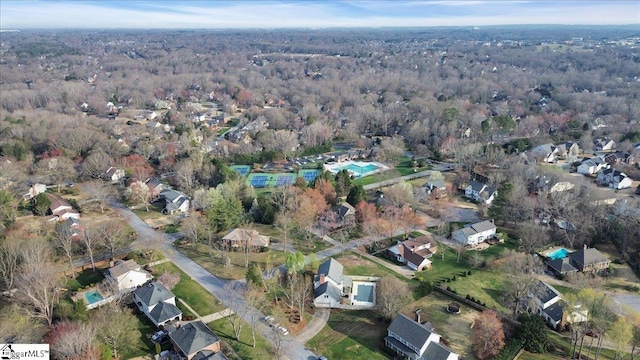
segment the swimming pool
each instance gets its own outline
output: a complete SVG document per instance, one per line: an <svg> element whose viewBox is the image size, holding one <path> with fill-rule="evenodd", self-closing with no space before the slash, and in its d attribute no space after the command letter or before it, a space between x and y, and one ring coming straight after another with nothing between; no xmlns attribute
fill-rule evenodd
<svg viewBox="0 0 640 360"><path fill-rule="evenodd" d="M547 254L547 257L551 259L551 260L562 259L566 257L570 252L570 251L565 248L559 248L552 252Z"/></svg>
<svg viewBox="0 0 640 360"><path fill-rule="evenodd" d="M388 169L387 167L379 163L363 162L359 162L349 160L342 163L338 163L326 164L325 167L326 170L335 175L342 170L347 170L353 177L358 178L370 175Z"/></svg>
<svg viewBox="0 0 640 360"><path fill-rule="evenodd" d="M104 300L104 299L100 293L98 291L94 290L89 292L88 292L84 295L89 305L90 304L91 304Z"/></svg>
<svg viewBox="0 0 640 360"><path fill-rule="evenodd" d="M374 285L372 284L358 284L357 287L357 293L354 298L356 300L362 302L368 302L373 303L374 301L373 295L374 291Z"/></svg>

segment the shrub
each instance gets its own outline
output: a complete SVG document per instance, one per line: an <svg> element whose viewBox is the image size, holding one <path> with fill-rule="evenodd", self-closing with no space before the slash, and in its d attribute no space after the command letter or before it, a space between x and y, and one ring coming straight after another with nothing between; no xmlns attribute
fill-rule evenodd
<svg viewBox="0 0 640 360"><path fill-rule="evenodd" d="M522 347L523 343L519 338L511 338L500 351L500 353L494 357L494 360L511 360L515 357Z"/></svg>
<svg viewBox="0 0 640 360"><path fill-rule="evenodd" d="M451 289L449 285L448 287L447 285L446 290L451 291Z"/></svg>
<svg viewBox="0 0 640 360"><path fill-rule="evenodd" d="M451 280L454 281L456 281L457 278L456 275L454 275Z"/></svg>
<svg viewBox="0 0 640 360"><path fill-rule="evenodd" d="M468 270L467 273L467 275L472 275L472 271L470 270Z"/></svg>
<svg viewBox="0 0 640 360"><path fill-rule="evenodd" d="M465 299L470 300L470 296L468 293L465 298Z"/></svg>
<svg viewBox="0 0 640 360"><path fill-rule="evenodd" d="M431 283L427 281L420 281L420 284L416 288L414 291L414 298L417 299L421 298L431 293L433 288Z"/></svg>

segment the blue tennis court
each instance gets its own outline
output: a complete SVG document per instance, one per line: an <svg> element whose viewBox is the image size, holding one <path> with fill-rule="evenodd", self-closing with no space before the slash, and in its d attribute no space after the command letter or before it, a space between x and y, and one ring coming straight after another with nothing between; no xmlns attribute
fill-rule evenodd
<svg viewBox="0 0 640 360"><path fill-rule="evenodd" d="M302 170L300 171L299 172L299 176L303 177L307 183L311 183L320 175L320 171L318 170Z"/></svg>
<svg viewBox="0 0 640 360"><path fill-rule="evenodd" d="M292 184L293 184L294 178L293 174L289 175L279 175L277 178L275 186L277 187L284 186L288 186Z"/></svg>
<svg viewBox="0 0 640 360"><path fill-rule="evenodd" d="M250 179L250 185L254 187L255 188L262 188L266 186L268 180L268 176L262 175L257 175Z"/></svg>
<svg viewBox="0 0 640 360"><path fill-rule="evenodd" d="M229 167L242 175L242 176L246 176L249 174L250 170L251 169L249 165L233 165Z"/></svg>

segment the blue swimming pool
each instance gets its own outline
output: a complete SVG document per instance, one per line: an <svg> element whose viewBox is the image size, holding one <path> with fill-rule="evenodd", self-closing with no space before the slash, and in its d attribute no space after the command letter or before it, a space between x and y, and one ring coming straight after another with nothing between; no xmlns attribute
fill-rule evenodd
<svg viewBox="0 0 640 360"><path fill-rule="evenodd" d="M363 302L372 302L374 301L373 296L374 290L374 286L372 285L358 284L357 287L357 293L355 297L355 300Z"/></svg>
<svg viewBox="0 0 640 360"><path fill-rule="evenodd" d="M367 164L363 166L356 165L356 164L351 163L346 165L334 168L336 172L338 172L344 169L348 170L354 173L356 177L359 177L372 172L379 170L379 167L373 164Z"/></svg>
<svg viewBox="0 0 640 360"><path fill-rule="evenodd" d="M104 299L100 293L98 291L94 290L89 292L88 292L84 295L89 304L92 304L103 300Z"/></svg>
<svg viewBox="0 0 640 360"><path fill-rule="evenodd" d="M566 257L570 252L570 251L565 248L560 248L552 252L547 255L551 260L562 259Z"/></svg>

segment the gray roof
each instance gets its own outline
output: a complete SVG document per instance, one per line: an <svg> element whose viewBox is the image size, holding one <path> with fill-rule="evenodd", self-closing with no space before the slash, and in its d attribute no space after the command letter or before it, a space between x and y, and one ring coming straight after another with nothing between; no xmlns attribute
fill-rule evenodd
<svg viewBox="0 0 640 360"><path fill-rule="evenodd" d="M477 232L481 232L497 228L492 220L486 220L481 222L471 225L471 227Z"/></svg>
<svg viewBox="0 0 640 360"><path fill-rule="evenodd" d="M176 296L164 286L160 283L156 282L152 282L135 290L134 293L136 296L148 306L164 301L168 300Z"/></svg>
<svg viewBox="0 0 640 360"><path fill-rule="evenodd" d="M567 256L574 262L578 264L587 265L586 266L599 263L607 262L611 261L607 258L599 251L595 248L589 248L587 249L579 250L568 254Z"/></svg>
<svg viewBox="0 0 640 360"><path fill-rule="evenodd" d="M127 273L130 271L140 270L140 266L134 260L130 259L125 261L120 260L115 263L115 265L107 270L113 278L118 278L118 277Z"/></svg>
<svg viewBox="0 0 640 360"><path fill-rule="evenodd" d="M220 339L208 326L201 321L197 321L191 322L184 325L169 334L169 336L173 342L183 354L188 355L194 354L208 346L219 341Z"/></svg>
<svg viewBox="0 0 640 360"><path fill-rule="evenodd" d="M564 258L560 259L557 259L544 262L555 271L560 274L563 274L572 272L576 272L577 270L574 266L570 264L569 258Z"/></svg>
<svg viewBox="0 0 640 360"><path fill-rule="evenodd" d="M149 314L150 317L154 319L157 324L161 323L165 321L173 319L178 316L182 314L181 310L174 305L170 303L166 302L159 302L152 310Z"/></svg>
<svg viewBox="0 0 640 360"><path fill-rule="evenodd" d="M166 189L162 191L161 191L159 195L165 199L166 201L173 202L175 201L182 196L188 198L185 194L179 191L172 189Z"/></svg>
<svg viewBox="0 0 640 360"><path fill-rule="evenodd" d="M439 343L434 342L430 342L422 356L424 359L433 360L447 360L452 351L448 349Z"/></svg>
<svg viewBox="0 0 640 360"><path fill-rule="evenodd" d="M350 213L355 215L355 208L350 204L345 202L335 206L331 209L341 218L343 218Z"/></svg>
<svg viewBox="0 0 640 360"><path fill-rule="evenodd" d="M228 358L221 352L217 352L215 353L209 350L205 350L197 352L191 360L228 360Z"/></svg>
<svg viewBox="0 0 640 360"><path fill-rule="evenodd" d="M414 360L419 358L419 356L415 351L404 344L398 340L390 336L385 337L386 342L392 345L396 348L401 350L404 356L411 360Z"/></svg>
<svg viewBox="0 0 640 360"><path fill-rule="evenodd" d="M398 337L402 339L416 348L421 349L428 340L432 333L432 332L406 316L402 314L399 314L388 327L388 331L393 333Z"/></svg>
<svg viewBox="0 0 640 360"><path fill-rule="evenodd" d="M562 307L558 301L550 306L543 310L548 316L556 322L560 322L562 319L563 315L563 311Z"/></svg>
<svg viewBox="0 0 640 360"><path fill-rule="evenodd" d="M476 181L472 181L467 185L471 186L472 190L478 192L479 192L486 186L484 183Z"/></svg>
<svg viewBox="0 0 640 360"><path fill-rule="evenodd" d="M539 281L536 285L533 290L535 292L535 296L543 303L545 303L551 300L556 297L560 297L561 295L556 289L549 285L541 281Z"/></svg>
<svg viewBox="0 0 640 360"><path fill-rule="evenodd" d="M342 284L343 280L343 274L344 270L343 266L339 262L332 258L321 264L318 269L318 275L324 275L329 278L333 281L338 284Z"/></svg>
<svg viewBox="0 0 640 360"><path fill-rule="evenodd" d="M341 298L341 293L340 289L336 286L329 282L325 282L319 286L315 289L314 290L314 298L317 298L325 294L329 295L329 297L337 301Z"/></svg>

